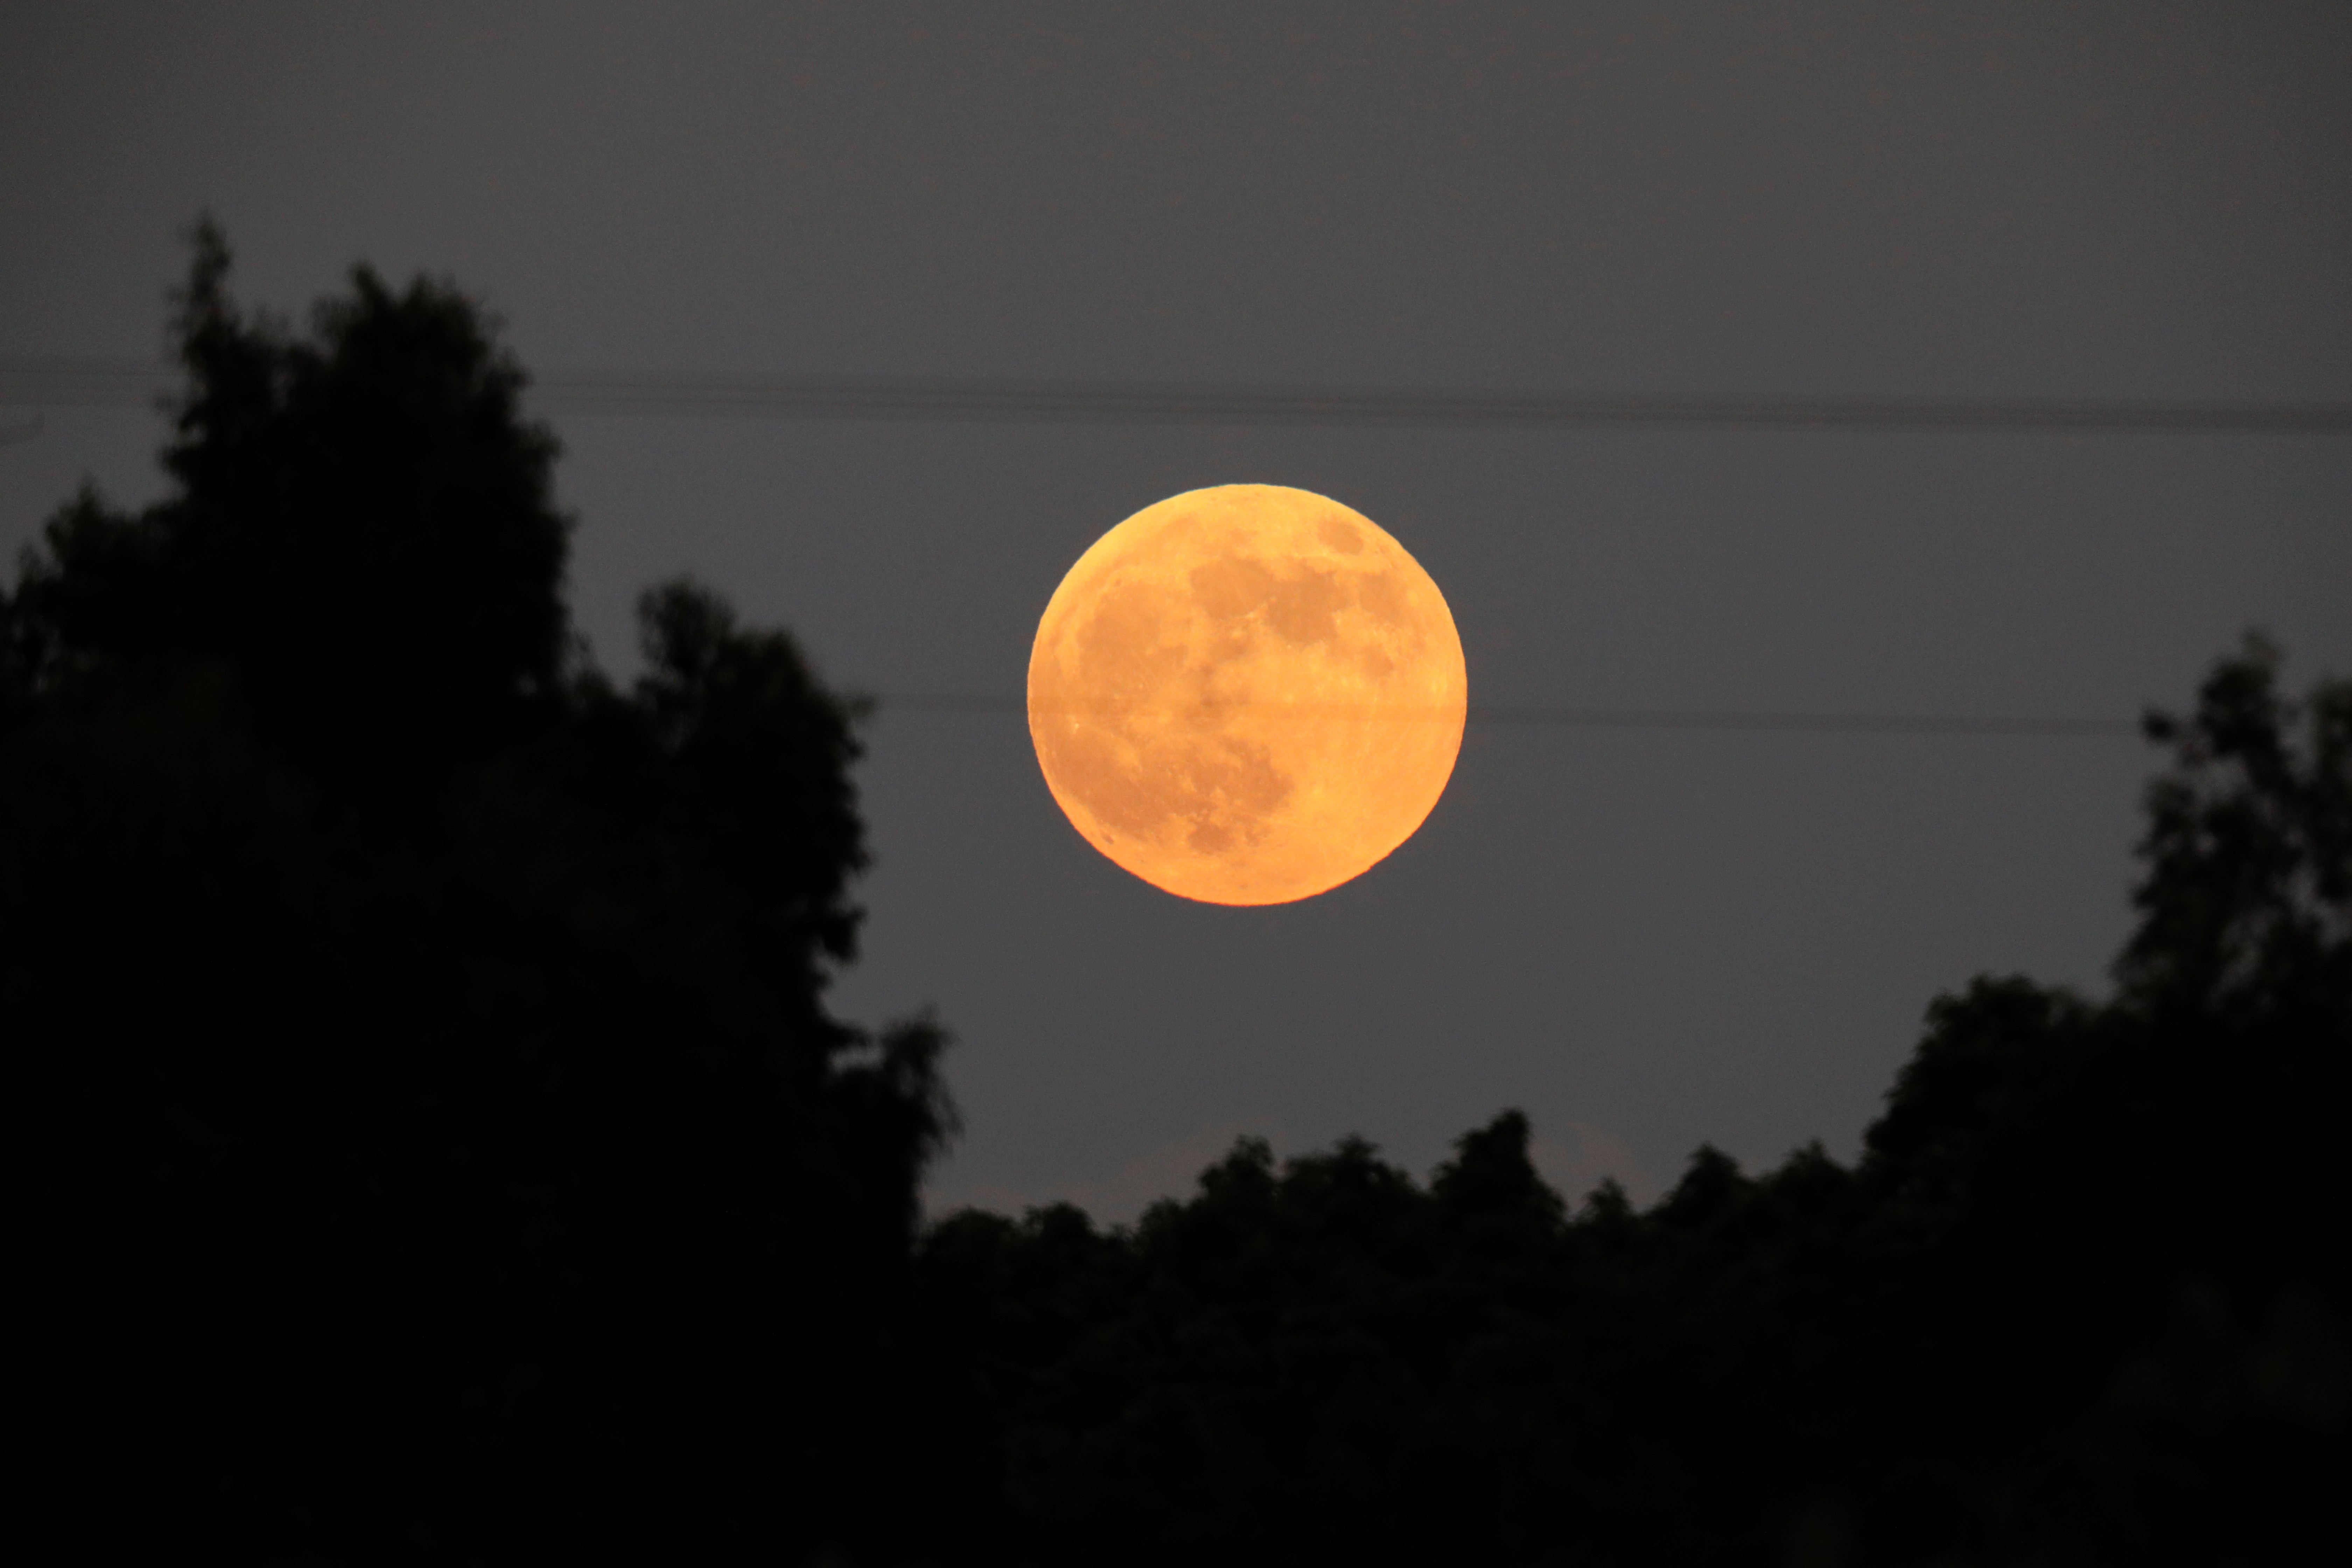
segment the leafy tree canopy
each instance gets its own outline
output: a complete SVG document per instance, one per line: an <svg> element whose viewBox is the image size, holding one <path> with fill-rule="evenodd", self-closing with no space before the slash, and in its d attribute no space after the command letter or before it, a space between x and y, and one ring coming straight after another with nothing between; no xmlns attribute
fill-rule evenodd
<svg viewBox="0 0 2352 1568"><path fill-rule="evenodd" d="M823 686L790 637L743 626L714 595L684 582L655 588L640 605L647 672L624 692L575 651L562 595L568 521L553 500L554 437L522 412L523 375L465 295L429 279L396 289L363 268L297 334L234 304L222 237L202 226L172 326L183 370L160 502L125 512L87 489L57 514L0 604L0 988L37 1215L35 1292L55 1501L126 1552L147 1528L180 1556L501 1561L610 1553L769 1561L886 1529L876 1495L901 1394L886 1352L901 1315L919 1167L949 1129L928 1023L869 1038L825 1012L825 976L854 954L863 837L851 782L856 709Z"/></svg>

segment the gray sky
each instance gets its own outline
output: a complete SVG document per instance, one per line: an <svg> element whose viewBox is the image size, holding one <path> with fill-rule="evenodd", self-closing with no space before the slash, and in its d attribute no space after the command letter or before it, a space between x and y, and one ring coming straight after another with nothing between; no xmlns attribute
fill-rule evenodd
<svg viewBox="0 0 2352 1568"><path fill-rule="evenodd" d="M153 355L183 224L208 206L228 228L246 299L298 312L356 261L448 273L495 305L531 367L783 375L953 375L1697 394L2340 400L2352 396L2352 11L2338 4L908 5L856 5L11 6L0 28L0 355ZM970 1127L934 1194L1008 1205L1064 1194L1122 1216L1249 1130L1296 1150L1357 1130L1419 1169L1501 1106L1526 1107L1563 1183L1610 1171L1652 1191L1705 1139L1755 1165L1811 1138L1850 1154L1937 990L2007 970L2096 988L2123 929L2144 749L2115 740L1625 732L1473 725L1450 792L1418 837L1364 879L1307 904L1249 911L1182 903L1127 877L1079 840L1046 795L1018 716L885 713L861 774L877 849L865 957L835 995L869 1021L932 1003L960 1038L950 1074ZM1513 432L877 424L567 416L562 492L579 516L573 603L602 660L628 671L635 590L686 569L800 636L833 679L866 690L1018 694L1035 616L1084 546L1132 510L1179 489L1247 479L1322 490L1375 519L1412 550L1449 596L1478 704L2116 717L2185 700L2206 663L2252 624L2287 643L2296 682L2352 662L2352 436ZM12 552L85 473L123 500L155 492L151 414L48 409L37 438L0 448L0 547Z"/></svg>

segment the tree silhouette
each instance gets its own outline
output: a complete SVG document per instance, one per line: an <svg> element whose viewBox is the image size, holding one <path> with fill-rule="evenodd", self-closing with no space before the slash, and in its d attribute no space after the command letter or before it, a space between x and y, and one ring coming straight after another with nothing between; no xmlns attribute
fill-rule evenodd
<svg viewBox="0 0 2352 1568"><path fill-rule="evenodd" d="M2137 925L2105 1003L2014 978L1983 978L1940 1000L1852 1169L1811 1147L1756 1177L1708 1147L1647 1214L1606 1187L1570 1216L1534 1174L1516 1112L1468 1134L1425 1188L1358 1142L1282 1164L1250 1141L1131 1229L1101 1234L1076 1209L950 1217L924 1239L924 1295L945 1385L959 1389L962 1494L983 1500L968 1560L1045 1563L1773 1563L2305 1562L2347 1535L2332 1500L2352 1450L2352 1285L2339 1233L2352 1193L2332 1140L2352 1101L2352 683L2323 683L2301 707L2279 697L2274 652L2257 640L2217 666L2190 717L2149 721L2176 761L2150 788Z"/></svg>
<svg viewBox="0 0 2352 1568"><path fill-rule="evenodd" d="M825 1010L825 980L856 948L856 716L782 633L747 628L708 590L669 583L640 601L646 673L625 691L584 663L568 630L552 437L521 414L523 375L461 292L358 272L299 335L234 305L220 235L202 226L173 326L185 374L159 503L125 512L87 489L59 510L0 603L0 1000L26 1211L20 1265L35 1517L76 1556L370 1563L584 1560L1011 1564L2258 1563L2339 1558L2352 1380L2352 1178L2334 1149L2352 1093L2352 682L2290 702L2259 639L2216 665L2189 715L2149 720L2174 760L2148 789L2135 924L2105 999L1998 976L1940 997L1853 1165L1809 1147L1754 1174L1708 1147L1645 1213L1606 1184L1571 1214L1535 1173L1518 1112L1469 1131L1425 1184L1356 1140L1287 1162L1250 1140L1134 1226L1105 1232L1073 1207L917 1223L918 1178L950 1126L928 1021L866 1036Z"/></svg>
<svg viewBox="0 0 2352 1568"><path fill-rule="evenodd" d="M551 498L555 440L520 412L523 376L461 293L433 281L394 289L363 268L299 337L239 312L226 294L227 249L205 226L173 321L186 383L164 458L171 493L133 513L85 491L57 515L0 607L0 980L34 1218L28 1261L47 1496L93 1556L141 1549L245 1560L512 1561L614 1554L749 1562L889 1537L888 1446L908 1392L897 1363L919 1167L948 1128L928 1023L866 1037L825 1013L825 976L854 953L862 834L850 783L855 717L782 634L744 629L711 594L672 583L641 604L648 673L621 692L573 655L561 588L568 523Z"/></svg>

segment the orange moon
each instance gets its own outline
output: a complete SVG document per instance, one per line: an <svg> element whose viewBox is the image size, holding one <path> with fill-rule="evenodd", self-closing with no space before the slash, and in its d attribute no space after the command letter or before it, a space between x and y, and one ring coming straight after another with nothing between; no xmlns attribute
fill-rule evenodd
<svg viewBox="0 0 2352 1568"><path fill-rule="evenodd" d="M1394 538L1361 514L1316 493L1279 486L1230 485L1181 493L1130 516L1087 549L1056 588L1037 629L1026 684L1030 731L1049 790L1078 832L1112 861L1156 887L1188 899L1229 906L1285 903L1321 893L1360 876L1414 834L1442 795L1458 754L1466 714L1466 668L1453 617L1434 582Z"/></svg>

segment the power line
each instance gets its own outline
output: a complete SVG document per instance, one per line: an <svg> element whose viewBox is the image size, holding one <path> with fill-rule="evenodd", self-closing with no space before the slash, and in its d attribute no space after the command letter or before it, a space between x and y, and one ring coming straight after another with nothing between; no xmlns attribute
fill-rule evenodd
<svg viewBox="0 0 2352 1568"><path fill-rule="evenodd" d="M539 382L541 401L553 408L586 413L936 420L1565 426L1604 425L1779 427L2315 431L2352 429L2352 405L1700 399L1416 392L1292 392L1085 384L884 381L740 381L559 373ZM1622 731L2116 738L2139 734L2139 725L2118 720L1475 705L1467 712L1471 723ZM37 401L53 405L110 407L150 405L165 390L168 368L150 362L0 357L0 401ZM1024 715L1020 699L955 693L899 693L872 699L883 712Z"/></svg>
<svg viewBox="0 0 2352 1568"><path fill-rule="evenodd" d="M2352 403L2066 399L1769 397L1636 394L1589 394L1395 388L1354 390L1073 381L891 378L780 378L670 375L629 372L558 371L534 379L530 397L548 413L688 418L749 417L891 422L1128 424L1522 429L1600 427L1790 430L2328 433L2352 430ZM170 367L148 361L0 356L0 401L56 406L119 407L153 404L173 383Z"/></svg>
<svg viewBox="0 0 2352 1568"><path fill-rule="evenodd" d="M2095 719L1706 710L1474 707L1469 714L1473 722L1621 730L1733 731L2059 738L2117 738L2139 736L2142 728L2135 721Z"/></svg>
<svg viewBox="0 0 2352 1568"><path fill-rule="evenodd" d="M2143 731L2137 721L2103 719L1744 710L1496 706L1473 704L1466 716L1472 724L1627 731L2105 739L2138 737ZM872 697L875 707L883 713L1025 715L1026 704L1019 699L954 693L901 693Z"/></svg>
<svg viewBox="0 0 2352 1568"><path fill-rule="evenodd" d="M551 412L695 417L751 416L898 421L1560 427L1623 426L1792 429L2326 432L2352 430L2352 404L2038 400L1747 398L1388 390L1348 391L976 380L695 378L623 373L554 372L535 383L535 400ZM1472 707L1471 723L1597 730L2091 738L2133 737L2140 727L2130 721L2091 719L1492 706ZM169 386L170 367L146 361L0 356L0 400L94 408L152 405ZM952 693L902 693L873 699L884 712L1022 714L1026 706L1017 699Z"/></svg>

